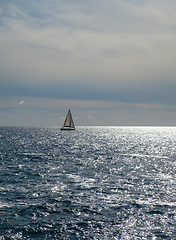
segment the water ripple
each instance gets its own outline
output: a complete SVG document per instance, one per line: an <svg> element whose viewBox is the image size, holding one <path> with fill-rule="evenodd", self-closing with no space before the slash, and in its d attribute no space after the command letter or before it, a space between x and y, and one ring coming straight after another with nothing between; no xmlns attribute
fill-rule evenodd
<svg viewBox="0 0 176 240"><path fill-rule="evenodd" d="M62 132L57 128L17 128L0 128L0 156L1 160L0 177L1 184L0 189L0 239L176 239L176 179L175 175L176 169L176 128L154 128L126 127L79 127L73 132Z"/></svg>

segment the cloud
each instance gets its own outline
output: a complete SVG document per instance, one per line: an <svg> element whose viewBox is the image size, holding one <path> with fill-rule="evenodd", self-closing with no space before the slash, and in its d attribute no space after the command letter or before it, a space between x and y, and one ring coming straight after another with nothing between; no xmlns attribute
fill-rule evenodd
<svg viewBox="0 0 176 240"><path fill-rule="evenodd" d="M2 101L1 100L0 111L0 122L1 126L44 126L62 126L69 108L70 106L73 118L76 119L75 124L77 128L77 126L96 125L106 126L143 125L157 125L174 126L176 117L176 106L169 106L153 104L138 104L117 102L101 101L91 101L56 99L52 99L33 97L23 98L25 103L25 108L21 108L15 107L15 103L18 99L18 97L10 97L12 98ZM93 119L87 118L89 116L93 116Z"/></svg>
<svg viewBox="0 0 176 240"><path fill-rule="evenodd" d="M93 119L93 117L91 116L87 116L88 119Z"/></svg>
<svg viewBox="0 0 176 240"><path fill-rule="evenodd" d="M121 102L126 109L126 104L145 104L175 106L176 98L176 73L175 69L176 55L176 35L175 31L176 23L176 2L172 0L150 0L146 1L114 0L107 1L99 0L86 2L78 0L73 1L43 0L26 2L7 0L2 0L0 4L1 13L0 22L0 81L1 86L0 91L1 98L10 96L24 99L26 108L27 103L24 97L55 100L64 99L69 101L63 105L69 108L72 100L89 106L89 110L93 110L94 106L89 105L90 102ZM87 116L94 116L94 120L98 117L91 112L87 112L84 116L88 121ZM100 103L96 107L99 112L100 108Z"/></svg>
<svg viewBox="0 0 176 240"><path fill-rule="evenodd" d="M143 85L143 83L148 85L154 81L158 83L167 79L168 82L175 81L176 74L175 71L175 55L176 49L175 44L176 38L176 34L166 33L143 34L137 33L102 33L84 30L80 31L71 31L61 27L35 30L35 29L26 28L23 23L13 22L11 26L14 32L2 33L1 48L1 54L4 60L1 65L1 73L9 77L16 76L22 81L39 82L62 83L68 81L87 82L98 85L107 84L107 80L109 85L118 84L118 86L139 84ZM7 52L7 44L9 50Z"/></svg>
<svg viewBox="0 0 176 240"><path fill-rule="evenodd" d="M39 7L41 2L37 4L33 3L27 11L27 5L19 6L18 7L11 3L12 7L8 10L12 13L6 22L5 30L1 32L1 49L4 60L2 64L1 70L6 76L8 73L9 66L13 75L26 79L26 75L33 81L39 81L62 82L74 79L78 81L88 81L93 83L98 82L105 84L108 78L108 83L117 83L121 85L132 81L140 84L141 80L146 82L150 79L157 81L156 79L161 79L165 76L168 80L175 79L175 48L176 34L173 33L175 15L171 9L174 4L172 4L168 11L164 10L164 5L163 0L161 6L154 6L157 4L144 4L138 5L120 1L112 1L115 11L111 5L104 2L99 6L94 3L92 7L95 16L93 17L87 9L91 9L85 4L80 4L80 2L64 4L63 3L48 5L46 0L44 5L41 9L46 11L42 12ZM46 27L41 27L40 22L41 17L43 21L44 17L48 12L50 17L50 25L46 24ZM79 27L79 21L83 24L81 28L74 28L71 23ZM57 9L61 9L57 15L53 7L56 4ZM34 21L32 25L28 25L28 17ZM81 14L79 18L74 18L77 13ZM34 14L36 11L34 6L37 7L38 14ZM56 25L51 25L55 21L59 23ZM94 17L97 21L91 23ZM62 24L64 18L67 24ZM114 28L109 31L110 25ZM54 10L54 16L50 13ZM7 51L7 46L11 48ZM88 19L84 22L84 18ZM49 21L48 16L46 21Z"/></svg>
<svg viewBox="0 0 176 240"><path fill-rule="evenodd" d="M20 105L22 105L24 103L23 99L19 104Z"/></svg>

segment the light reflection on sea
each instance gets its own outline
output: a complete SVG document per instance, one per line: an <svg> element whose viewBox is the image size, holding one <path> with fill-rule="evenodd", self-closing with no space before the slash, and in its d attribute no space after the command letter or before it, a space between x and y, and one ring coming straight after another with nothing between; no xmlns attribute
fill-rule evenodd
<svg viewBox="0 0 176 240"><path fill-rule="evenodd" d="M1 166L0 173L0 239L7 239L176 239L176 128L152 127L77 127L76 131L67 132L61 131L57 128L34 128L0 127L0 162Z"/></svg>

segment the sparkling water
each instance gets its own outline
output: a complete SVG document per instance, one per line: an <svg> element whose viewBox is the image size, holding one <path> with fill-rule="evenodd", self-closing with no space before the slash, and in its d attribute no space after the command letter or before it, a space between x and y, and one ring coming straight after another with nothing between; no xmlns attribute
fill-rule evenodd
<svg viewBox="0 0 176 240"><path fill-rule="evenodd" d="M0 127L0 134L0 239L122 239L176 239L176 128L152 127L77 127L75 131L61 131L57 128Z"/></svg>

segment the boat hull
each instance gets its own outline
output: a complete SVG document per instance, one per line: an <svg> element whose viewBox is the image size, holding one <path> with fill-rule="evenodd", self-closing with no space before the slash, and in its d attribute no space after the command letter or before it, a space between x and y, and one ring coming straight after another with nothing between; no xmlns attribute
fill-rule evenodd
<svg viewBox="0 0 176 240"><path fill-rule="evenodd" d="M65 127L61 127L60 130L72 131L76 129L75 128Z"/></svg>

